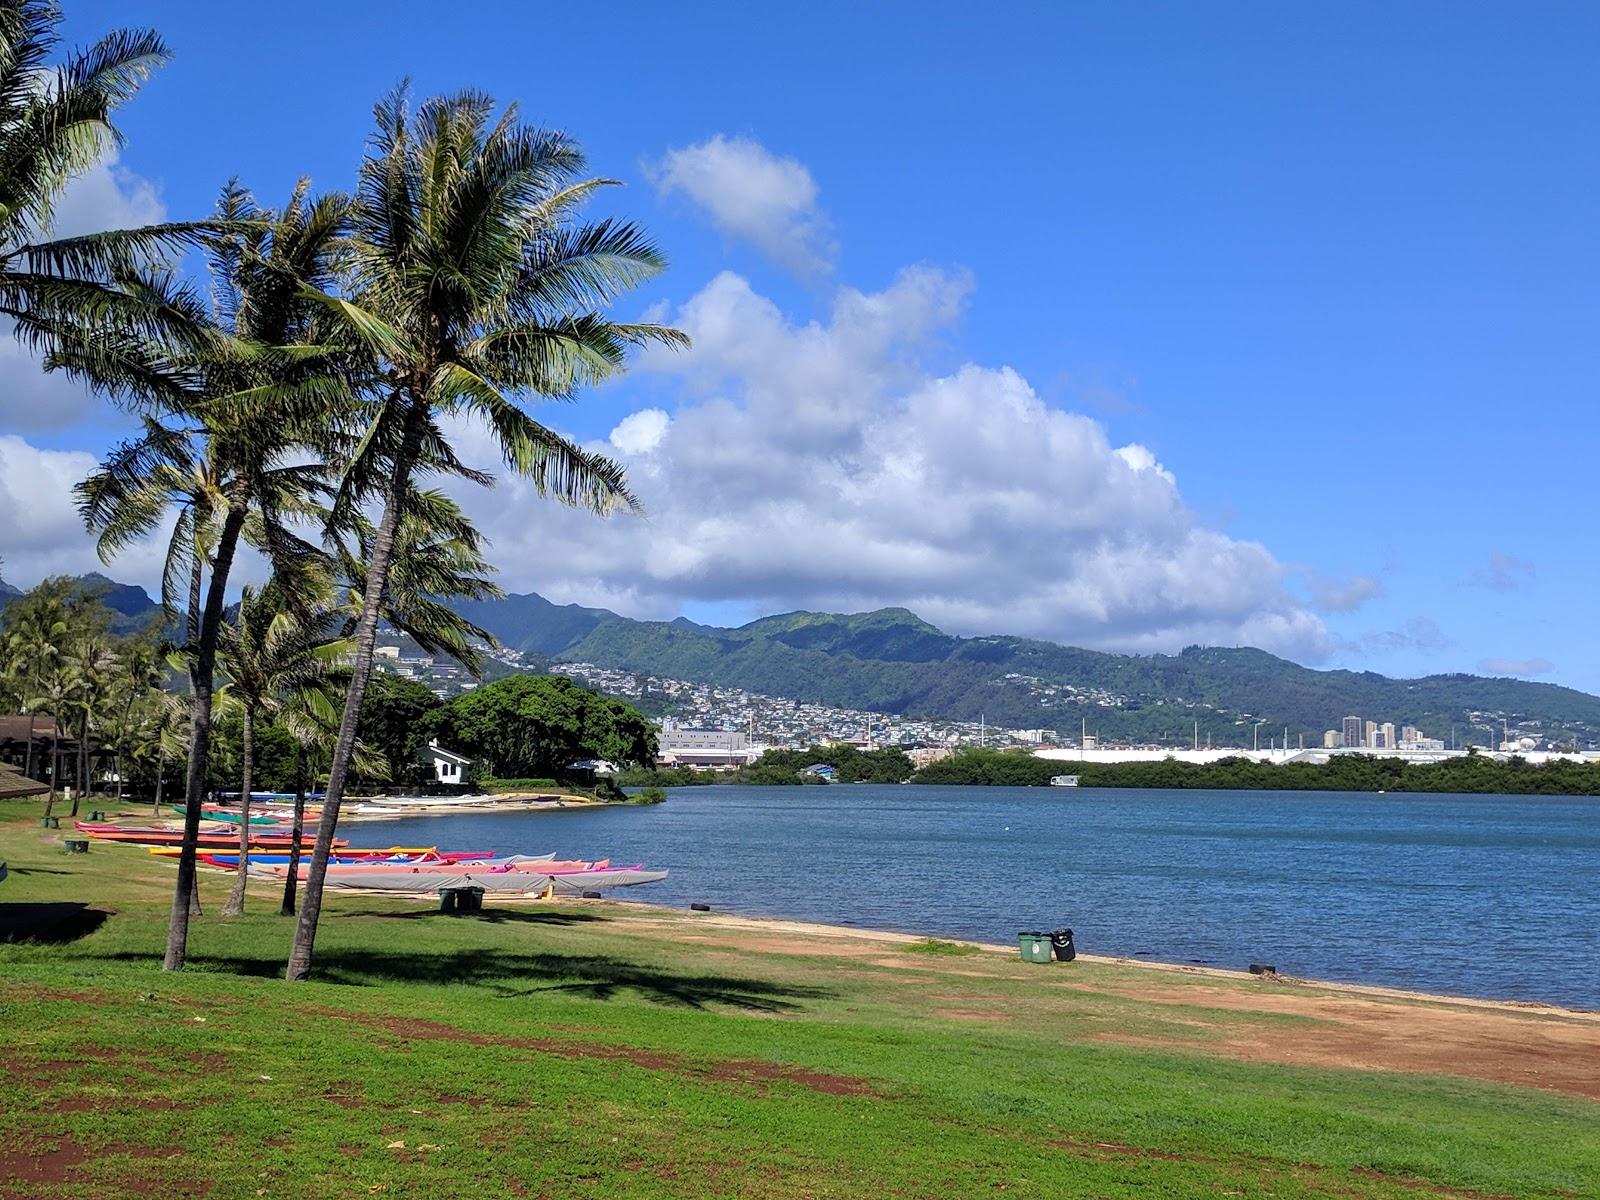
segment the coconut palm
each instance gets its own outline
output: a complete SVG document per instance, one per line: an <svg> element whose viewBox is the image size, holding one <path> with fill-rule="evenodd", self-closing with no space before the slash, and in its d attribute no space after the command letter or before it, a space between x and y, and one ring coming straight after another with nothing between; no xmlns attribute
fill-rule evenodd
<svg viewBox="0 0 1600 1200"><path fill-rule="evenodd" d="M82 799L92 790L91 742L103 739L104 727L113 710L113 690L119 667L117 655L105 630L103 615L96 627L80 629L69 644L63 657L63 687L78 745L74 779L78 787L72 798L71 815L77 817Z"/></svg>
<svg viewBox="0 0 1600 1200"><path fill-rule="evenodd" d="M295 611L275 581L260 589L244 588L235 620L224 627L219 655L242 720L241 753L240 855L233 887L222 914L235 916L243 912L248 873L249 833L255 733L259 721L277 719L293 698L327 687L331 672L350 654L348 641L328 636L322 631L328 623L320 613L308 618Z"/></svg>
<svg viewBox="0 0 1600 1200"><path fill-rule="evenodd" d="M117 781L116 800L121 804L131 761L144 758L143 746L159 747L158 717L164 707L165 694L163 687L166 677L162 646L149 637L127 641L120 650L117 674L110 705L110 741L115 754Z"/></svg>
<svg viewBox="0 0 1600 1200"><path fill-rule="evenodd" d="M169 928L165 970L184 965L199 819L209 762L214 673L228 579L242 538L270 555L282 590L305 604L318 551L292 532L294 523L321 489L320 445L330 434L323 408L343 392L329 354L307 351L324 311L306 301L307 290L327 285L348 205L338 195L312 201L303 180L281 211L262 211L244 190L231 183L221 194L216 221L230 233L209 244L210 305L172 276L152 271L119 273L115 286L142 312L161 313L162 334L151 333L155 320L114 325L111 331L55 328L49 365L73 374L142 414L143 432L117 447L80 488L80 508L88 526L99 533L102 559L155 529L166 514L177 512L163 579L163 603L176 611L182 590L191 701L184 838Z"/></svg>
<svg viewBox="0 0 1600 1200"><path fill-rule="evenodd" d="M329 851L337 824L398 528L415 476L437 473L483 478L458 461L441 420L459 415L485 423L510 469L530 479L539 493L600 514L637 507L618 464L580 448L529 416L518 401L525 397L569 398L621 371L629 348L645 343L684 344L682 334L659 325L614 323L603 314L610 301L663 268L662 256L641 230L625 222L572 223L574 212L608 180L583 178L584 157L570 137L522 125L513 107L495 119L492 99L472 92L425 102L412 121L403 87L375 106L376 131L361 173L343 265L345 293L323 299L348 343L366 353L369 369L360 439L345 463L334 516L342 527L363 504L375 503L381 512L370 542L353 666L286 978L308 978Z"/></svg>
<svg viewBox="0 0 1600 1200"><path fill-rule="evenodd" d="M51 237L55 207L70 180L96 165L123 140L112 122L113 114L170 55L159 37L149 30L117 30L53 67L47 65L59 47L60 8L51 0L0 0L0 315L11 318L25 341L48 348L48 334L34 322L69 314L81 321L99 321L116 314L131 318L136 313L105 281L112 273L193 242L206 228L192 223L174 223L66 237Z"/></svg>
<svg viewBox="0 0 1600 1200"><path fill-rule="evenodd" d="M51 817L61 781L60 732L81 715L84 690L83 662L75 662L85 641L105 639L106 613L76 582L64 577L49 578L28 594L7 606L4 619L7 678L31 717L39 712L52 718L49 762L51 787L44 815Z"/></svg>

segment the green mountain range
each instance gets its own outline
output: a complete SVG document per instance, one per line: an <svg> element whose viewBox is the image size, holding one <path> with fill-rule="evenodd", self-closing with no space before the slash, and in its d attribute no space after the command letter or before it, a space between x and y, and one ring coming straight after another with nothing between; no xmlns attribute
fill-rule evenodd
<svg viewBox="0 0 1600 1200"><path fill-rule="evenodd" d="M1083 723L1100 736L1189 744L1196 731L1220 744L1238 744L1260 720L1262 738L1283 733L1312 745L1346 716L1417 726L1431 736L1468 742L1499 738L1503 722L1522 732L1586 746L1600 746L1600 697L1551 684L1456 674L1397 680L1372 672L1314 670L1252 648L1191 647L1175 655L1120 655L1009 636L962 638L949 635L903 608L848 615L798 612L769 617L732 629L700 625L682 618L669 622L636 621L605 609L556 604L531 593L458 605L460 612L540 667L548 660L588 663L639 674L703 682L838 707L974 721L1012 728L1048 728L1075 735ZM119 633L146 628L160 610L142 589L95 574L83 580L100 591ZM0 607L18 593L0 580Z"/></svg>
<svg viewBox="0 0 1600 1200"><path fill-rule="evenodd" d="M1288 730L1292 742L1316 744L1347 715L1419 728L1432 737L1499 741L1503 721L1525 733L1586 745L1600 744L1600 698L1557 685L1457 674L1397 680L1371 672L1313 670L1252 648L1192 647L1174 655L1118 655L1009 636L962 638L949 635L903 608L848 615L798 612L769 617L729 630L686 621L642 622L601 609L555 605L534 593L463 606L463 613L511 647L555 659L733 687L828 705L976 721L1016 728L1048 728L1075 734L1083 723L1100 736L1190 743L1198 721L1200 738L1239 745L1240 730L1263 721L1262 738Z"/></svg>

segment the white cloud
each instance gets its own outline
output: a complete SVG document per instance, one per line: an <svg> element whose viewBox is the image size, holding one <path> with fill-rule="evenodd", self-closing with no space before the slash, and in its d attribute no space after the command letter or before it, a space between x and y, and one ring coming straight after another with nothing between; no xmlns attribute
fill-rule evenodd
<svg viewBox="0 0 1600 1200"><path fill-rule="evenodd" d="M1343 647L1357 652L1410 651L1428 653L1439 651L1454 646L1454 641L1446 635L1434 619L1424 616L1409 618L1400 629L1372 631L1363 634L1358 643Z"/></svg>
<svg viewBox="0 0 1600 1200"><path fill-rule="evenodd" d="M656 407L635 412L624 418L610 433L609 440L616 450L629 455L642 454L654 449L664 437L670 422L670 416L664 411Z"/></svg>
<svg viewBox="0 0 1600 1200"><path fill-rule="evenodd" d="M166 211L155 185L120 166L113 155L71 182L57 203L52 233L56 236L69 236L165 221ZM71 424L100 403L83 386L60 374L46 375L32 355L13 338L9 321L0 325L0 417L0 425L13 430L59 429Z"/></svg>
<svg viewBox="0 0 1600 1200"><path fill-rule="evenodd" d="M602 449L622 455L649 517L605 522L545 505L514 480L494 493L463 496L492 537L509 588L536 588L554 599L605 602L635 615L670 616L686 601L741 601L765 612L801 606L850 611L890 604L907 606L952 632L1025 634L1122 650L1173 650L1189 643L1251 644L1313 660L1326 653L1328 638L1321 621L1285 589L1285 569L1264 547L1199 526L1170 474L1144 445L1113 447L1097 421L1047 405L1014 369L970 364L940 374L921 363L923 343L958 317L971 283L964 277L916 267L876 294L840 288L828 321L796 324L738 275L721 274L671 316L695 339L691 354L648 358L645 369L677 378L683 395L670 420L647 409L622 421ZM495 456L477 439L472 457L489 465Z"/></svg>
<svg viewBox="0 0 1600 1200"><path fill-rule="evenodd" d="M838 250L831 236L829 222L817 203L818 187L806 166L795 159L775 155L754 139L718 134L703 142L669 150L659 161L645 166L648 175L662 196L681 192L707 216L713 226L725 235L750 242L780 264L805 276L827 272Z"/></svg>
<svg viewBox="0 0 1600 1200"><path fill-rule="evenodd" d="M1544 657L1535 657L1523 659L1495 657L1480 659L1479 669L1486 674L1494 676L1538 676L1550 673L1555 667L1554 663Z"/></svg>
<svg viewBox="0 0 1600 1200"><path fill-rule="evenodd" d="M1536 572L1534 564L1525 559L1497 551L1490 553L1487 563L1473 572L1468 582L1476 586L1499 592L1514 592L1534 579Z"/></svg>
<svg viewBox="0 0 1600 1200"><path fill-rule="evenodd" d="M1324 575L1306 567L1304 573L1306 586L1314 607L1322 613L1346 613L1356 611L1369 601L1383 595L1382 583L1372 575L1356 574L1345 576Z"/></svg>

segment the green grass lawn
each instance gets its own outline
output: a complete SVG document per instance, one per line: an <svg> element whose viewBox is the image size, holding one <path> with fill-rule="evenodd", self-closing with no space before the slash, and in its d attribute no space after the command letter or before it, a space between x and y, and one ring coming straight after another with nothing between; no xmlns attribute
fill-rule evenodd
<svg viewBox="0 0 1600 1200"><path fill-rule="evenodd" d="M1305 1019L1208 1007L1143 1004L1125 988L1138 969L1095 964L1037 967L987 952L808 945L794 952L681 915L597 903L493 908L482 919L446 917L403 903L334 897L322 921L316 983L292 987L277 979L292 931L266 888L253 895L250 916L195 924L191 968L176 976L158 971L172 870L140 851L96 844L88 857L68 857L36 822L37 805L0 804L0 856L12 865L0 902L86 900L115 914L70 943L0 945L0 1196L423 1197L1243 1197L1592 1196L1600 1194L1600 1104L1573 1097L1455 1078L1244 1063L1207 1050L1213 1031ZM226 880L206 878L208 914L221 906ZM1162 1046L1124 1046L1094 1040L1108 1031Z"/></svg>

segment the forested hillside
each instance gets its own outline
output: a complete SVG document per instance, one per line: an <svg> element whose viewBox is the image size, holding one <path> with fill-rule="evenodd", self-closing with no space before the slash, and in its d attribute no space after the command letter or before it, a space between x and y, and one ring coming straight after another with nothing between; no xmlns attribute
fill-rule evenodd
<svg viewBox="0 0 1600 1200"><path fill-rule="evenodd" d="M997 725L1078 730L1081 721L1103 736L1187 741L1198 723L1201 738L1238 741L1241 723L1267 722L1264 732L1316 738L1347 715L1413 725L1438 738L1498 735L1502 719L1527 731L1588 743L1600 740L1600 698L1556 685L1456 674L1397 680L1369 672L1313 670L1252 648L1192 647L1176 655L1118 655L1016 637L959 638L944 633L903 608L848 615L797 612L770 617L730 630L683 622L640 622L598 609L552 605L534 594L474 605L468 615L510 645L564 659L847 707L988 721Z"/></svg>

